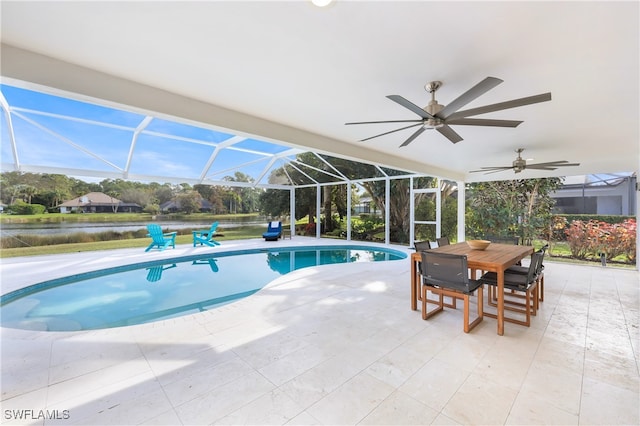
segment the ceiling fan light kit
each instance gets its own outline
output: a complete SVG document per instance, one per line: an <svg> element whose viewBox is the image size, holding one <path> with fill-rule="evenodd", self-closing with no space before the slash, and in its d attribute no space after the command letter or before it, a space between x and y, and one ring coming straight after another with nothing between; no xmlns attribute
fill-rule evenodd
<svg viewBox="0 0 640 426"><path fill-rule="evenodd" d="M488 126L493 127L517 127L523 121L510 120L468 118L473 116L551 100L551 92L461 111L460 109L504 81L494 77L488 77L446 105L441 105L435 98L435 93L442 85L442 81L431 81L425 85L425 90L431 94L431 100L425 108L421 108L399 95L390 95L386 97L416 114L421 118L412 120L393 120L344 123L348 125L390 123L416 123L407 126L372 136L361 140L364 141L410 128L421 126L399 146L406 146L414 140L423 132L428 129L434 129L447 138L450 142L455 143L462 141L462 137L449 126L454 125Z"/></svg>

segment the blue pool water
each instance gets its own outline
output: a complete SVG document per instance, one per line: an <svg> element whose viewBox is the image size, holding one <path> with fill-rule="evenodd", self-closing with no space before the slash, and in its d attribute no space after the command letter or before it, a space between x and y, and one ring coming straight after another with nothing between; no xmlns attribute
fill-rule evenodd
<svg viewBox="0 0 640 426"><path fill-rule="evenodd" d="M102 270L44 282L3 295L0 299L0 319L2 327L49 331L68 331L110 328L151 322L208 310L251 295L279 276L300 268L325 264L397 260L406 258L406 254L399 251L361 246L318 247L264 249L246 250L179 258Z"/></svg>

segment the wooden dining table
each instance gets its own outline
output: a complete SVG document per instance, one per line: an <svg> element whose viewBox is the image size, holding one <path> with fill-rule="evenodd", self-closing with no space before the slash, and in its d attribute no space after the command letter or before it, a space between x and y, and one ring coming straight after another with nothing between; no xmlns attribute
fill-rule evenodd
<svg viewBox="0 0 640 426"><path fill-rule="evenodd" d="M471 272L471 278L476 279L477 271L492 271L497 273L497 291L498 295L497 312L497 331L498 335L504 335L504 271L508 268L534 252L534 246L528 246L492 243L484 250L479 250L471 249L466 242L442 246L432 250L440 252L462 255L466 255L468 266ZM417 297L419 289L420 277L420 272L417 266L422 257L419 251L411 255L411 310L417 310Z"/></svg>

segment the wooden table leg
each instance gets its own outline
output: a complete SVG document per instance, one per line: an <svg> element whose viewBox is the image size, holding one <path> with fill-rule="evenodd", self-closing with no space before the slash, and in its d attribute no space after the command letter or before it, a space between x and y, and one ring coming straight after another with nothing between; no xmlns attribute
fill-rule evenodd
<svg viewBox="0 0 640 426"><path fill-rule="evenodd" d="M411 273L411 309L413 310L417 310L417 302L416 285L417 279L416 281L416 276L417 272L416 263L411 256L409 257L411 264L411 269L410 267Z"/></svg>
<svg viewBox="0 0 640 426"><path fill-rule="evenodd" d="M504 270L500 268L497 272L497 290L498 294L497 313L497 333L502 336L504 333Z"/></svg>

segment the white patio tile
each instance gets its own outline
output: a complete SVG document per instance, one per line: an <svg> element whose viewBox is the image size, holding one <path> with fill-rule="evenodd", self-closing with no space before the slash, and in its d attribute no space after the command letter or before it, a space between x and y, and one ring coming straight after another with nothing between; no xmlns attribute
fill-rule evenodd
<svg viewBox="0 0 640 426"><path fill-rule="evenodd" d="M351 379L309 408L307 410L313 417L319 420L324 424L357 424L368 414L390 395L394 390L392 386L380 381L366 373L361 373Z"/></svg>
<svg viewBox="0 0 640 426"><path fill-rule="evenodd" d="M228 361L211 366L204 365L193 372L189 375L163 386L165 392L170 401L173 406L178 406L208 393L248 374L253 373L254 370L245 362L236 358Z"/></svg>
<svg viewBox="0 0 640 426"><path fill-rule="evenodd" d="M463 424L481 424L485 425L494 424L503 424L506 420L510 409L517 395L517 391L506 386L497 384L475 374L472 373L446 404L442 412L448 417Z"/></svg>
<svg viewBox="0 0 640 426"><path fill-rule="evenodd" d="M529 425L533 426L544 425L556 425L561 426L578 425L579 421L578 414L567 412L550 403L548 399L544 397L544 390L532 388L528 389L522 389L516 398L505 424L510 425Z"/></svg>
<svg viewBox="0 0 640 426"><path fill-rule="evenodd" d="M455 366L446 363L437 359L433 359L428 362L402 385L398 389L435 410L441 411L447 403L465 381L469 375L469 371L461 370Z"/></svg>
<svg viewBox="0 0 640 426"><path fill-rule="evenodd" d="M585 378L583 384L581 408L579 417L580 419L580 424L601 424L634 425L640 424L640 411L638 407L638 388L634 391L618 387L588 378Z"/></svg>
<svg viewBox="0 0 640 426"><path fill-rule="evenodd" d="M359 424L364 425L432 425L434 421L439 412L427 406L407 395L399 391L395 391L390 395L364 418Z"/></svg>
<svg viewBox="0 0 640 426"><path fill-rule="evenodd" d="M280 425L285 424L303 412L302 408L298 405L281 390L276 389L258 398L219 420L214 424L231 425L237 424L246 425Z"/></svg>
<svg viewBox="0 0 640 426"><path fill-rule="evenodd" d="M214 387L212 391L197 397L183 404L176 407L176 411L182 423L191 425L202 424L211 424L221 419L237 410L252 401L274 390L274 386L263 377L257 373L251 372L221 386Z"/></svg>

